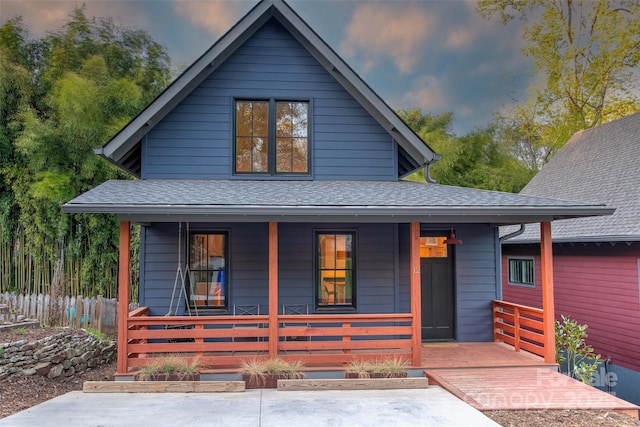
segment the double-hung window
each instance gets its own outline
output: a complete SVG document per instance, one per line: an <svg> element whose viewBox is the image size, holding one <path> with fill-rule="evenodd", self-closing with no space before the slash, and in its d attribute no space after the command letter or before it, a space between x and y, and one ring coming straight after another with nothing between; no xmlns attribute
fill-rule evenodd
<svg viewBox="0 0 640 427"><path fill-rule="evenodd" d="M316 307L321 308L351 308L355 307L355 238L355 232L317 232L315 237L316 243Z"/></svg>
<svg viewBox="0 0 640 427"><path fill-rule="evenodd" d="M283 101L271 99L272 100L236 100L235 107L235 135L234 154L235 158L234 169L234 174L289 175L308 175L310 171L309 150L310 152L308 119L309 111L309 103L302 101Z"/></svg>
<svg viewBox="0 0 640 427"><path fill-rule="evenodd" d="M228 307L228 234L224 232L211 232L203 233L199 232L190 234L189 239L189 259L190 305L200 308L217 308L222 309Z"/></svg>
<svg viewBox="0 0 640 427"><path fill-rule="evenodd" d="M535 287L534 270L534 260L531 258L508 258L508 280L510 284L529 287Z"/></svg>

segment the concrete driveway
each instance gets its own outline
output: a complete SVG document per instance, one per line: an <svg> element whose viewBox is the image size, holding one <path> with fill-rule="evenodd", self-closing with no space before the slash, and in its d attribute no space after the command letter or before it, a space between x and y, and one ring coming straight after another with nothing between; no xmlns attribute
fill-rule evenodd
<svg viewBox="0 0 640 427"><path fill-rule="evenodd" d="M72 392L0 420L0 426L62 426L66 427L109 426L173 426L259 427L371 426L472 426L477 427L498 425L478 411L439 387L430 387L426 389L405 390L278 391L269 389L230 393L96 393Z"/></svg>

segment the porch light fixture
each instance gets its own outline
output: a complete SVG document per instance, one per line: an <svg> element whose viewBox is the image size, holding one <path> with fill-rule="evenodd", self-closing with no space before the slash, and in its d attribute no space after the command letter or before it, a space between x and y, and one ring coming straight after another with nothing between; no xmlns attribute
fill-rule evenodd
<svg viewBox="0 0 640 427"><path fill-rule="evenodd" d="M462 240L456 238L454 230L453 225L451 225L451 230L449 235L447 239L445 239L443 243L446 244L450 245L461 244L463 243Z"/></svg>

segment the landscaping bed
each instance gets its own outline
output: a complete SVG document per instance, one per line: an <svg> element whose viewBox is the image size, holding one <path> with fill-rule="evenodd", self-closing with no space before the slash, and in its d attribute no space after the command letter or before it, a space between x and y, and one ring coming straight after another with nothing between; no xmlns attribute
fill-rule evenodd
<svg viewBox="0 0 640 427"><path fill-rule="evenodd" d="M101 366L90 368L84 372L67 377L62 376L52 379L38 375L24 376L12 376L0 382L0 418L2 418L71 391L82 390L84 381L108 381L113 380L113 374L116 369L116 362L112 361ZM0 332L0 343L14 342L24 340L31 342L61 333L61 328L23 328L14 330Z"/></svg>
<svg viewBox="0 0 640 427"><path fill-rule="evenodd" d="M115 362L111 362L70 377L55 379L37 376L21 377L11 377L0 382L0 418L2 418L71 391L82 391L84 381L108 381L113 380L113 374L117 368ZM488 411L484 413L504 427L524 426L531 427L640 427L640 422L626 415L609 411L573 410L553 410L549 411ZM12 342L24 339L34 341L58 333L60 329L27 328L23 330L0 333L0 342Z"/></svg>

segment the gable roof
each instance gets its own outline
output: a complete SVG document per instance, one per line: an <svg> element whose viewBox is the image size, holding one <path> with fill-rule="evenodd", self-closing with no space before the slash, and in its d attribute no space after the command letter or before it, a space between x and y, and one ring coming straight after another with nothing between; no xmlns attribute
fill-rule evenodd
<svg viewBox="0 0 640 427"><path fill-rule="evenodd" d="M309 26L291 7L281 0L262 0L200 57L164 91L132 120L116 135L95 152L115 164L139 177L141 170L141 139L148 132L259 29L271 19L276 19L378 122L399 143L400 161L405 163L404 169L417 168L440 158L425 143Z"/></svg>
<svg viewBox="0 0 640 427"><path fill-rule="evenodd" d="M235 222L250 221L307 222L328 221L351 222L401 222L420 221L434 223L484 223L499 225L569 218L592 215L608 215L613 209L593 204L435 184L405 181L305 181L211 180L113 180L105 183L79 196L63 206L66 213L116 213L123 220L138 222L201 221L205 218Z"/></svg>
<svg viewBox="0 0 640 427"><path fill-rule="evenodd" d="M551 230L554 242L623 241L640 241L640 112L632 115L574 134L566 144L530 182L519 194L601 203L616 208L614 215L575 219L555 223ZM528 225L523 234L504 243L522 243L539 241L539 228L537 224Z"/></svg>

